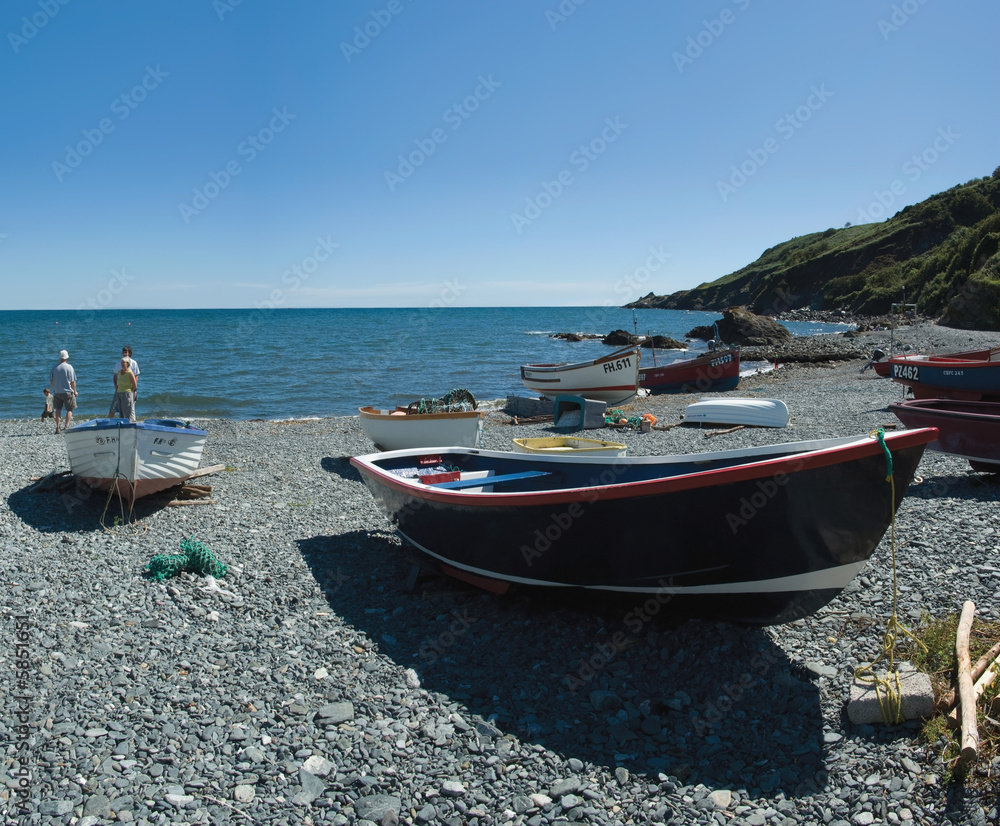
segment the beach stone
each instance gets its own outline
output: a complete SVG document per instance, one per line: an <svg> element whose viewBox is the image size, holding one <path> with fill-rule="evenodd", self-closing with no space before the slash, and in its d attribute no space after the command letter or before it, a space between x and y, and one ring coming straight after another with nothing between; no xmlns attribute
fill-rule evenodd
<svg viewBox="0 0 1000 826"><path fill-rule="evenodd" d="M715 809L728 809L732 801L732 792L729 790L715 790L708 795Z"/></svg>
<svg viewBox="0 0 1000 826"><path fill-rule="evenodd" d="M83 814L86 816L93 816L101 818L105 818L110 814L111 808L111 800L105 795L99 794L89 796L86 801L83 808Z"/></svg>
<svg viewBox="0 0 1000 826"><path fill-rule="evenodd" d="M299 780L300 784L299 789L292 797L292 802L297 805L308 805L312 803L326 791L326 785L324 781L309 772L304 770L299 770Z"/></svg>
<svg viewBox="0 0 1000 826"><path fill-rule="evenodd" d="M334 764L322 756L316 755L312 755L303 763L302 768L304 771L308 772L317 777L326 777L336 768Z"/></svg>
<svg viewBox="0 0 1000 826"><path fill-rule="evenodd" d="M385 816L391 812L398 817L401 806L400 798L390 795L379 794L360 798L355 802L355 811L360 819L365 819L380 823Z"/></svg>
<svg viewBox="0 0 1000 826"><path fill-rule="evenodd" d="M254 786L246 784L241 784L234 787L233 797L238 803L245 804L251 803L254 800L256 793Z"/></svg>
<svg viewBox="0 0 1000 826"><path fill-rule="evenodd" d="M349 701L344 701L326 704L317 710L317 717L321 719L323 723L330 725L336 725L345 722L349 722L353 720L355 715L353 703Z"/></svg>
<svg viewBox="0 0 1000 826"><path fill-rule="evenodd" d="M40 814L51 816L61 816L70 813L73 809L73 802L69 800L47 800L41 802L38 808Z"/></svg>
<svg viewBox="0 0 1000 826"><path fill-rule="evenodd" d="M901 694L900 713L904 720L926 719L934 713L934 695L929 675L911 670L900 670L899 677ZM883 716L875 686L855 679L852 683L847 711L849 720L856 725L865 724L884 723Z"/></svg>

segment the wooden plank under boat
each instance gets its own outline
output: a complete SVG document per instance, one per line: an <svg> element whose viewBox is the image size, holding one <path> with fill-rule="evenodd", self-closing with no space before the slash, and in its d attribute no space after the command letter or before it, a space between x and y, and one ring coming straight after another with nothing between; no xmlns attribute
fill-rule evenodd
<svg viewBox="0 0 1000 826"><path fill-rule="evenodd" d="M684 358L665 364L639 367L639 386L655 393L726 391L734 389L738 384L740 372L740 350L737 346L701 354L692 358Z"/></svg>
<svg viewBox="0 0 1000 826"><path fill-rule="evenodd" d="M393 450L424 447L449 446L475 447L480 441L485 415L484 411L468 410L434 413L417 413L406 407L398 407L382 410L367 406L359 408L360 422L367 436L379 450Z"/></svg>
<svg viewBox="0 0 1000 826"><path fill-rule="evenodd" d="M740 425L783 428L788 424L789 416L787 406L783 401L775 399L735 398L705 399L687 406L684 415L684 423Z"/></svg>
<svg viewBox="0 0 1000 826"><path fill-rule="evenodd" d="M934 427L938 428L938 437L927 445L928 449L939 451L967 459L974 470L995 473L1000 472L1000 402L968 401L949 399L917 399L889 405L889 409L909 428Z"/></svg>
<svg viewBox="0 0 1000 826"><path fill-rule="evenodd" d="M553 437L521 438L513 438L514 451L531 454L557 454L588 455L623 456L627 455L627 447L624 443L570 436L557 436Z"/></svg>
<svg viewBox="0 0 1000 826"><path fill-rule="evenodd" d="M608 592L641 599L655 594L681 613L765 624L790 621L813 613L836 596L857 575L880 542L904 496L927 443L938 437L937 429L927 428L881 435L816 440L718 452L670 456L616 457L556 456L458 448L396 451L351 458L380 508L402 536L434 564L517 586ZM891 454L892 485L887 479L887 449Z"/></svg>
<svg viewBox="0 0 1000 826"><path fill-rule="evenodd" d="M639 350L637 346L619 350L600 358L574 363L544 364L528 364L521 367L522 383L529 389L547 398L553 399L561 395L573 395L613 404L622 404L636 397L638 393Z"/></svg>

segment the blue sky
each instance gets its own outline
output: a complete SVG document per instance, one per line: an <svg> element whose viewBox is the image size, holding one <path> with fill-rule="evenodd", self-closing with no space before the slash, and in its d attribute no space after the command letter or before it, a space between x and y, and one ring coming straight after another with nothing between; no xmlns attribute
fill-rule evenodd
<svg viewBox="0 0 1000 826"><path fill-rule="evenodd" d="M4 274L2 309L619 305L650 292L664 294L714 280L755 260L765 249L797 235L884 218L936 192L990 173L1000 164L997 33L1000 7L986 0L816 3L731 0L691 3L591 0L508 3L477 1L277 2L204 0L87 3L82 0L7 0L0 12L3 127L0 133L0 269Z"/></svg>

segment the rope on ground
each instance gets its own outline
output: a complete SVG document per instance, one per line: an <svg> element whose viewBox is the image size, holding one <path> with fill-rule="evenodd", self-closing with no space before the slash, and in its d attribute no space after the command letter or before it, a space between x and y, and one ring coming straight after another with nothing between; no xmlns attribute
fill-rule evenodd
<svg viewBox="0 0 1000 826"><path fill-rule="evenodd" d="M895 491L892 456L885 442L885 433L881 427L869 434L869 438L877 438L885 456L887 469L886 481L890 484L891 500L890 544L891 550L893 589L892 611L883 639L883 650L870 664L857 667L853 675L857 682L873 685L883 718L886 723L901 723L902 690L900 678L894 662L896 644L900 635L907 636L926 650L924 644L907 628L899 622L897 614L898 590L895 535ZM887 660L886 677L880 677L874 670L875 665L883 659Z"/></svg>
<svg viewBox="0 0 1000 826"><path fill-rule="evenodd" d="M137 535L148 531L148 526L143 526L140 531L137 525L137 521L134 514L135 490L134 484L121 472L121 421L118 426L116 469L111 479L111 483L99 521L100 525L104 531L118 535ZM106 521L109 508L116 493L117 499L118 513L113 517L112 526L108 526ZM122 494L123 487L129 491L127 504Z"/></svg>

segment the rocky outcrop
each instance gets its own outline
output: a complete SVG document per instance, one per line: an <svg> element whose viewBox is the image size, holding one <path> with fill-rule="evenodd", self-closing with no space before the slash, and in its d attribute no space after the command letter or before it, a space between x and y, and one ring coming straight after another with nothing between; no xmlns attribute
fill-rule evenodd
<svg viewBox="0 0 1000 826"><path fill-rule="evenodd" d="M950 300L939 322L943 326L961 329L984 330L1000 330L1000 283L991 281L970 279L964 285L961 291Z"/></svg>
<svg viewBox="0 0 1000 826"><path fill-rule="evenodd" d="M650 336L641 336L632 334L620 329L611 332L602 338L603 343L611 346L622 347L638 344L640 347L662 349L687 349L687 344L668 337L658 335Z"/></svg>
<svg viewBox="0 0 1000 826"><path fill-rule="evenodd" d="M788 329L770 317L757 315L751 312L745 307L733 307L724 311L722 319L717 322L718 336L722 342L743 346L764 346L780 344L788 341L793 337ZM697 327L688 333L689 337L707 340L716 338L715 327Z"/></svg>

